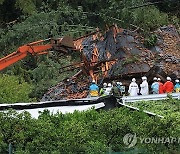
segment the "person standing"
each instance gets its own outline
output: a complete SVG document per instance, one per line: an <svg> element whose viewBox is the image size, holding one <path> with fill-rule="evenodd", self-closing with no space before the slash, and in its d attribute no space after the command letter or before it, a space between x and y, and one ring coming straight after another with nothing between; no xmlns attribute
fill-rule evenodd
<svg viewBox="0 0 180 154"><path fill-rule="evenodd" d="M110 92L112 88L112 84L110 83L108 83L107 88L106 88L104 93L105 95L109 95Z"/></svg>
<svg viewBox="0 0 180 154"><path fill-rule="evenodd" d="M140 90L141 95L148 95L149 93L149 89L148 85L147 78L148 77L144 76L142 78L142 83L140 85L141 89Z"/></svg>
<svg viewBox="0 0 180 154"><path fill-rule="evenodd" d="M116 85L119 89L121 92L121 87L122 83L120 82L116 82Z"/></svg>
<svg viewBox="0 0 180 154"><path fill-rule="evenodd" d="M106 96L105 92L107 87L107 83L103 83L103 86L100 90L99 95L102 96Z"/></svg>
<svg viewBox="0 0 180 154"><path fill-rule="evenodd" d="M90 96L93 97L97 97L98 95L99 89L100 88L96 85L95 80L93 80L91 85L90 86L89 91L90 89Z"/></svg>
<svg viewBox="0 0 180 154"><path fill-rule="evenodd" d="M125 94L125 86L123 86L122 82L117 82L117 86L120 90L122 96L123 94L124 92Z"/></svg>
<svg viewBox="0 0 180 154"><path fill-rule="evenodd" d="M174 87L174 89L176 93L180 92L180 84L178 79L175 80L176 83Z"/></svg>
<svg viewBox="0 0 180 154"><path fill-rule="evenodd" d="M116 86L116 82L113 81L112 83L113 87L112 86L111 90L109 94L115 96L116 97L120 97L121 95L121 93L118 87Z"/></svg>
<svg viewBox="0 0 180 154"><path fill-rule="evenodd" d="M154 81L151 86L152 92L154 94L158 94L159 92L159 84L156 77L154 77L153 80Z"/></svg>
<svg viewBox="0 0 180 154"><path fill-rule="evenodd" d="M167 93L172 93L174 89L174 86L172 82L171 83L171 78L169 77L165 78L168 80L164 83L163 88L164 92Z"/></svg>
<svg viewBox="0 0 180 154"><path fill-rule="evenodd" d="M129 91L130 96L137 96L139 92L139 88L136 82L136 80L137 79L133 78L131 84L130 82L128 93Z"/></svg>
<svg viewBox="0 0 180 154"><path fill-rule="evenodd" d="M159 90L159 94L163 94L164 92L163 87L163 83L161 82L161 78L158 78Z"/></svg>

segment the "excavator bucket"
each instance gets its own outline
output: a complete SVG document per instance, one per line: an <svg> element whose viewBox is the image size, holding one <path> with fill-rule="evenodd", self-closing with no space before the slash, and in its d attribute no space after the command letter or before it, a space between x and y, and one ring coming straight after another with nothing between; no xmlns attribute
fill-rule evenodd
<svg viewBox="0 0 180 154"><path fill-rule="evenodd" d="M73 38L69 37L71 36L66 36L64 37L63 37L61 41L58 43L62 46L66 46L66 47L74 49L75 47L73 42Z"/></svg>
<svg viewBox="0 0 180 154"><path fill-rule="evenodd" d="M73 40L70 36L66 36L62 38L55 39L51 40L53 41L52 45L53 43L53 48L57 51L61 53L65 53L66 54L71 50L75 50L75 48Z"/></svg>

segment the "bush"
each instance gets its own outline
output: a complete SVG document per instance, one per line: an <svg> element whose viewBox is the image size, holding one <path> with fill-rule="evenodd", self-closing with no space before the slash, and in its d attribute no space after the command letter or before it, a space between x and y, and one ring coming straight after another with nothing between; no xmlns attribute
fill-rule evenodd
<svg viewBox="0 0 180 154"><path fill-rule="evenodd" d="M168 153L174 150L178 152L180 150L180 146L178 143L168 144L143 144L138 140L137 144L133 147L128 149L123 140L124 136L129 133L134 134L138 137L175 137L177 138L180 131L179 126L180 120L179 116L175 117L175 115L169 115L162 119L155 117L151 117L144 113L135 111L131 111L122 107L122 108L109 111L102 111L98 112L94 110L90 110L85 112L77 112L66 114L58 113L53 115L46 110L40 114L39 119L34 119L26 112L19 114L13 111L11 111L4 113L0 113L0 136L2 140L0 144L1 153L5 153L5 149L8 149L8 144L12 142L13 148L15 153L22 153L22 151L26 153L88 153L90 154L105 153L110 150L115 152L135 150L137 149L144 150L150 153Z"/></svg>
<svg viewBox="0 0 180 154"><path fill-rule="evenodd" d="M145 47L150 48L156 45L157 41L157 35L153 34L151 35L145 39L144 43Z"/></svg>
<svg viewBox="0 0 180 154"><path fill-rule="evenodd" d="M0 103L10 103L25 102L29 102L33 100L29 98L29 94L30 94L32 90L32 86L27 83L21 78L19 78L15 76L4 75L0 75Z"/></svg>

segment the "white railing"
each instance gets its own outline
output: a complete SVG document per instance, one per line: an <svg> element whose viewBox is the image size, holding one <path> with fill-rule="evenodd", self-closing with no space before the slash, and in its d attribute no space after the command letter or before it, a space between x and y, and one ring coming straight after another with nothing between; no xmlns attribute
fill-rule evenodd
<svg viewBox="0 0 180 154"><path fill-rule="evenodd" d="M126 107L133 110L140 111L140 109L139 108L128 105L120 103L118 104L124 107ZM142 110L142 112L147 113L149 115L153 116L157 116L161 118L165 118L163 116L156 114L152 112L146 110Z"/></svg>
<svg viewBox="0 0 180 154"><path fill-rule="evenodd" d="M168 99L168 95L172 95L170 96L175 99L180 99L180 93L173 93L169 94L155 94L145 95L131 96L123 96L122 99L122 103L125 104L127 102L131 102L144 101L159 100L161 100Z"/></svg>

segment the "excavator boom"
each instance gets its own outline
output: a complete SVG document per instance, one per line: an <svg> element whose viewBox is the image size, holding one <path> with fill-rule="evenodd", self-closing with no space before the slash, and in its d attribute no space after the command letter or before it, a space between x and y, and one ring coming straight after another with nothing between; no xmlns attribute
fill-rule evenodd
<svg viewBox="0 0 180 154"><path fill-rule="evenodd" d="M69 38L71 37L65 36L67 37L57 39L55 40L48 38L50 39L41 40L24 45L18 48L17 51L10 54L0 59L0 70L2 70L11 65L24 58L29 54L36 55L46 54L48 53L47 51L51 49L55 49L57 51L64 52L62 53L67 53L68 52L68 48L73 49L74 49L73 43L73 39ZM45 43L48 41L50 41L49 43Z"/></svg>
<svg viewBox="0 0 180 154"><path fill-rule="evenodd" d="M14 52L11 54L5 57L0 59L0 70L2 70L9 66L22 59L26 57L27 55L27 53L22 53L17 51L15 52Z"/></svg>
<svg viewBox="0 0 180 154"><path fill-rule="evenodd" d="M83 37L77 40L73 40L70 36L64 36L66 37L55 39L53 39L49 38L44 40L40 40L35 42L29 43L20 47L14 52L10 54L5 57L0 59L0 71L13 64L23 59L30 54L34 56L37 55L45 54L49 53L47 51L52 49L53 51L57 51L64 54L68 54L73 50L78 50L82 55L82 60L81 62L76 64L72 64L71 66L66 66L67 70L77 69L78 68L82 68L83 72L88 75L94 80L97 80L98 76L96 73L100 66L103 76L106 76L108 71L111 66L117 60L112 59L108 59L105 61L98 62L98 56L99 54L96 46L93 50L92 57L90 61L88 61L82 51L82 44L83 40L87 37ZM98 37L95 35L92 36L94 40Z"/></svg>

